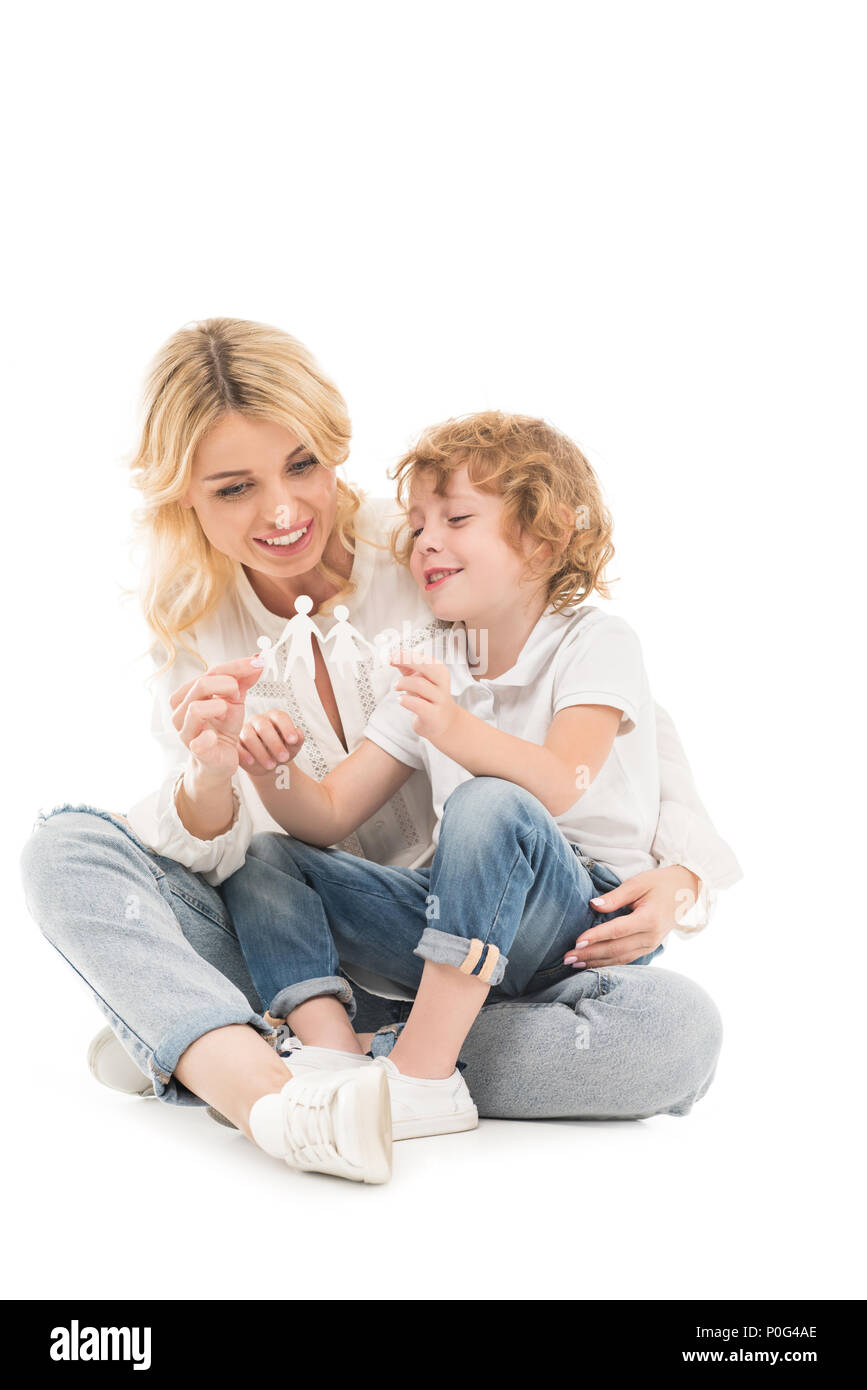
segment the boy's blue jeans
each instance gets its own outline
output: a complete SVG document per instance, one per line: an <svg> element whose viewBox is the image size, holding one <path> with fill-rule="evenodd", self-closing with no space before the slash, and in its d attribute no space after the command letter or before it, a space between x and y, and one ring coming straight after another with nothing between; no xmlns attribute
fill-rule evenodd
<svg viewBox="0 0 867 1390"><path fill-rule="evenodd" d="M605 918L590 906L590 899L620 883L612 871L587 859L567 843L553 818L532 794L502 778L478 777L459 785L445 803L439 843L431 866L420 870L382 866L338 850L317 848L282 834L263 834L253 838L244 866L221 886L254 984L273 1020L284 1019L309 998L334 994L354 1019L356 1010L351 987L340 971L341 961L351 977L353 964L385 977L411 992L418 988L425 960L449 964L491 986L491 998L509 999L539 990L574 973L562 960L579 934ZM633 963L646 964L661 947Z"/></svg>

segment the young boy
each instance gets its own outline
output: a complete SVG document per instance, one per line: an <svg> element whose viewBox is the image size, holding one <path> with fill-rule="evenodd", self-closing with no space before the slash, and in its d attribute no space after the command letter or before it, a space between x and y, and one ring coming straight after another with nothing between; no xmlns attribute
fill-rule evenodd
<svg viewBox="0 0 867 1390"><path fill-rule="evenodd" d="M243 868L221 885L254 982L273 1019L285 1019L301 1045L290 1054L293 1076L335 1068L380 1066L388 1075L395 1140L474 1128L477 1112L456 1064L462 1044L491 988L511 997L551 983L579 964L575 940L600 920L592 899L654 863L650 850L659 810L655 719L638 640L624 621L580 604L594 589L607 596L602 570L612 555L611 524L593 470L577 446L543 421L489 411L429 429L395 470L411 533L395 546L429 601L435 620L421 642L393 658L401 677L371 718L363 744L319 783L294 768L274 776L301 748L301 735L278 709L241 731L242 760L271 816L290 834L255 837ZM438 822L432 863L425 869L388 868L330 848L369 818L401 787L416 767L428 770ZM354 1001L338 961L374 971L416 992L412 1011L388 1058L365 1056L353 1029ZM276 1114L279 1097L266 1098Z"/></svg>

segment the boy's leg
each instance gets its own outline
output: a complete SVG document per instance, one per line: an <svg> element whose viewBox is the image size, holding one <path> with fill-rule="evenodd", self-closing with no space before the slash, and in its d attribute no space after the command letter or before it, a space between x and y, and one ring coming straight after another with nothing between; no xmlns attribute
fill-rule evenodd
<svg viewBox="0 0 867 1390"><path fill-rule="evenodd" d="M423 933L416 954L454 968L511 996L523 993L539 970L556 967L577 936L598 917L589 904L597 892L589 873L538 799L514 784L497 778L479 777L460 785L445 804L440 841L432 866L429 889L436 914Z"/></svg>
<svg viewBox="0 0 867 1390"><path fill-rule="evenodd" d="M421 975L422 964L412 953L425 923L427 872L388 868L340 851L311 847L291 837L275 833L254 836L243 868L224 882L221 889L257 990L268 1005L269 1018L286 1019L300 1040L334 1048L359 1051L351 1024L356 1008L351 986L340 973L339 960L353 961L415 990Z"/></svg>

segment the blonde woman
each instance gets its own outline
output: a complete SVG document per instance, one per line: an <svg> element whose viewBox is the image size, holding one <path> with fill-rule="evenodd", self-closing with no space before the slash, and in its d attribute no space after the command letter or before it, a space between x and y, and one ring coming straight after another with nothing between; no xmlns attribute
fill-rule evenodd
<svg viewBox="0 0 867 1390"><path fill-rule="evenodd" d="M49 941L88 983L110 1026L91 1046L91 1070L106 1084L176 1104L208 1104L251 1138L251 1109L286 1088L288 1070L245 965L219 886L242 865L253 833L280 830L264 809L244 769L254 761L239 742L242 729L269 739L268 710L283 709L304 738L297 765L319 781L359 745L367 721L394 678L387 663L330 664L315 641L313 676L298 662L288 680L263 679L257 639L279 640L303 593L324 640L335 626L335 604L364 636L415 630L432 616L410 574L393 557L388 543L399 516L395 503L367 500L337 475L349 452L350 425L342 397L304 347L281 330L246 321L216 318L179 330L157 354L146 383L144 425L132 472L145 501L139 522L151 556L142 589L145 614L155 639L154 732L167 763L160 787L125 815L70 804L42 817L22 856L29 908ZM704 924L714 892L738 879L738 865L705 814L671 721L656 710L662 808L651 852L656 865L603 896L600 913L632 912L609 918L610 934L587 951L586 969L536 994L483 1007L461 1051L467 1078L482 1117L636 1117L687 1112L713 1079L721 1028L714 1004L694 982L667 971L620 968L663 943L686 897L695 900L690 930ZM431 862L435 822L430 786L420 769L339 847L378 863L415 868ZM384 1051L412 1004L407 992L346 962L360 1033L380 1032L372 1050ZM310 1152L298 1141L295 1167ZM131 898L136 906L134 923L124 913ZM583 1044L589 1020L595 1045Z"/></svg>

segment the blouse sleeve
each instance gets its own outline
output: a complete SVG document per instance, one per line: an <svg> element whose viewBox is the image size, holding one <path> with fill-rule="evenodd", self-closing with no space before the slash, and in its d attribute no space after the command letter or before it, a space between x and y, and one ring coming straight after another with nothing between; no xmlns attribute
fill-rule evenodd
<svg viewBox="0 0 867 1390"><path fill-rule="evenodd" d="M738 882L743 877L739 864L728 844L720 837L699 797L688 761L673 722L665 710L656 704L656 723L660 778L660 809L656 833L651 849L661 868L678 863L691 870L701 881L701 891L697 903L684 917L677 933L682 936L691 935L708 924L718 892Z"/></svg>
<svg viewBox="0 0 867 1390"><path fill-rule="evenodd" d="M173 723L170 696L181 685L203 672L203 666L189 653L180 651L173 665L153 682L154 695L151 731L162 753L163 777L158 788L133 806L126 816L135 834L155 853L171 858L202 875L209 884L217 885L242 866L253 832L252 818L244 797L239 772L232 779L234 810L233 822L228 830L211 840L202 840L191 834L182 823L175 806L175 794L189 759L189 753Z"/></svg>

